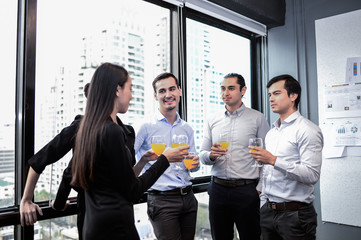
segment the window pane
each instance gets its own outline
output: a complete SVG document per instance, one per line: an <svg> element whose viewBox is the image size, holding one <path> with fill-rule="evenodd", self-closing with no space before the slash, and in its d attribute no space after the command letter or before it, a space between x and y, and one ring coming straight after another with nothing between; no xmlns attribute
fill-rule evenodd
<svg viewBox="0 0 361 240"><path fill-rule="evenodd" d="M224 76L229 73L239 73L245 78L247 89L243 101L246 106L250 107L251 103L250 92L250 40L235 34L204 24L190 19L186 19L187 28L186 35L187 73L187 120L193 127L195 134L195 139L197 151L199 151L203 140L203 128L207 117L224 108L224 104L221 97L220 87ZM210 167L202 165L200 170L192 174L193 176L210 175Z"/></svg>
<svg viewBox="0 0 361 240"><path fill-rule="evenodd" d="M208 209L209 203L209 196L207 192L202 193L194 194L198 202L198 210L197 215L196 230L195 239L199 239L210 240L212 239L209 220L209 207Z"/></svg>
<svg viewBox="0 0 361 240"><path fill-rule="evenodd" d="M196 231L194 239L207 240L212 240L210 229L209 216L208 206L209 198L208 192L201 193L195 194L195 196L198 202L198 207L196 227ZM143 204L138 204L134 206L135 223L140 239L156 239L153 228L149 220L147 213L147 203L141 203Z"/></svg>
<svg viewBox="0 0 361 240"><path fill-rule="evenodd" d="M9 0L0 1L0 28L3 33L1 37L0 52L0 70L2 74L0 93L0 107L1 111L0 120L0 198L0 208L14 205L14 175L15 157L14 153L15 145L15 96L16 74L16 63L17 11L17 1Z"/></svg>
<svg viewBox="0 0 361 240"><path fill-rule="evenodd" d="M37 32L36 65L35 127L35 153L39 150L65 127L70 125L76 115L84 113L86 100L83 91L84 85L89 82L97 66L104 62L110 62L124 66L128 70L133 82L133 95L128 112L120 117L124 123L131 124L148 116L154 111L153 91L151 83L155 76L162 72L170 70L170 10L139 0L103 0L95 1L81 0L77 1L65 0L37 0ZM63 173L72 155L71 151L58 162L46 168L39 180L36 188L35 201L54 199ZM54 221L49 226L60 228L58 221ZM71 196L77 194L73 192Z"/></svg>
<svg viewBox="0 0 361 240"><path fill-rule="evenodd" d="M77 216L67 216L69 217L64 217L51 219L47 220L39 221L34 225L34 240L38 239L41 240L73 240L78 239L78 233L76 225Z"/></svg>

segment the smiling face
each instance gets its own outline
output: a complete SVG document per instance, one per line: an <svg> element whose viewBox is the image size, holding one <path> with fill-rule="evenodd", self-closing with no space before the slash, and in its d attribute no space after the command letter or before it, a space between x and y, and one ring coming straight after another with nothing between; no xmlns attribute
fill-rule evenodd
<svg viewBox="0 0 361 240"><path fill-rule="evenodd" d="M221 87L222 97L223 102L226 104L227 108L229 111L233 110L232 112L237 109L242 105L242 96L246 93L246 89L245 85L241 90L241 85L237 82L237 78L236 77L232 77L230 78L225 78L222 83Z"/></svg>
<svg viewBox="0 0 361 240"><path fill-rule="evenodd" d="M287 118L287 117L297 110L295 106L295 100L297 99L298 95L299 94L292 93L288 96L287 90L284 88L285 80L281 80L272 84L269 88L269 93L268 93L270 105L274 113L278 113L280 116L282 121L283 120Z"/></svg>
<svg viewBox="0 0 361 240"><path fill-rule="evenodd" d="M173 77L170 77L160 80L155 83L155 88L156 92L154 94L155 99L159 102L159 106L161 113L162 113L175 110L176 112L176 109L180 100L180 96L182 96L182 92L180 88L177 87L176 81Z"/></svg>

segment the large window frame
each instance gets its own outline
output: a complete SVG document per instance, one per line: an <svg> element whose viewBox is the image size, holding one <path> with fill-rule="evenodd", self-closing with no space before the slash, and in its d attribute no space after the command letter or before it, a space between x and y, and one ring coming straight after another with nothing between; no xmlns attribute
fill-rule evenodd
<svg viewBox="0 0 361 240"><path fill-rule="evenodd" d="M257 86L261 86L261 78L262 70L260 69L261 63L261 37L257 34L244 29L238 27L205 14L201 13L189 8L185 8L183 11L182 22L185 23L188 18L220 29L249 39L250 40L251 74L251 104L251 108L261 111L263 109L262 98L262 94L261 96L262 89L257 88ZM186 64L184 64L184 71L183 78L180 78L180 83L182 88L183 96L181 100L180 107L181 116L186 120L187 112L186 106L187 92L187 83L186 74L187 70L186 68ZM186 35L185 33L182 37L184 49L184 59L186 59ZM182 32L186 32L186 24L184 24Z"/></svg>
<svg viewBox="0 0 361 240"><path fill-rule="evenodd" d="M18 7L17 47L16 104L15 141L15 206L0 209L0 227L14 225L15 229L14 234L15 239L33 239L34 231L34 227L27 227L23 228L20 226L19 209L21 199L25 184L26 178L29 168L27 161L34 153L34 130L35 126L34 122L35 116L35 82L36 42L37 0L18 0ZM182 32L185 33L186 23L186 17L250 39L251 43L251 68L252 108L259 110L263 109L261 88L256 86L261 86L261 39L259 35L214 18L186 7L182 8L159 0L145 0L169 9L171 13L171 44L170 49L172 53L171 58L171 70L175 75L179 77L184 96L181 100L179 107L179 113L182 118L186 120L187 112L186 105L187 93L186 64L180 62L179 59L186 59L186 34L180 35L179 24L183 27ZM76 215L76 198L70 198L70 206L63 212L55 212L48 206L48 202L37 202L42 209L44 214L39 220L55 218L72 215ZM210 176L196 178L193 181L195 193L206 191L210 180ZM146 201L146 193L140 201L141 202Z"/></svg>

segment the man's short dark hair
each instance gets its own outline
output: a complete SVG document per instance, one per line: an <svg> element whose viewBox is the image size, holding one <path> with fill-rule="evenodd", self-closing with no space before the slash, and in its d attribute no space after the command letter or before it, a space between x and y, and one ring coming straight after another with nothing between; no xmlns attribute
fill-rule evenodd
<svg viewBox="0 0 361 240"><path fill-rule="evenodd" d="M229 78L235 78L233 77L237 78L237 82L240 86L240 91L242 91L242 89L245 85L245 81L242 75L235 73L231 73L227 74L224 78L224 79Z"/></svg>
<svg viewBox="0 0 361 240"><path fill-rule="evenodd" d="M286 74L282 75L280 75L273 78L267 83L267 88L268 88L275 83L281 81L285 80L284 87L286 90L289 97L291 93L298 94L297 100L296 98L295 102L295 106L297 110L298 109L298 105L300 101L301 95L301 87L298 81L290 75Z"/></svg>
<svg viewBox="0 0 361 240"><path fill-rule="evenodd" d="M170 77L174 78L175 81L178 88L179 88L179 86L178 79L171 73L165 72L160 74L153 80L152 84L155 94L156 92L156 86L155 86L157 82Z"/></svg>

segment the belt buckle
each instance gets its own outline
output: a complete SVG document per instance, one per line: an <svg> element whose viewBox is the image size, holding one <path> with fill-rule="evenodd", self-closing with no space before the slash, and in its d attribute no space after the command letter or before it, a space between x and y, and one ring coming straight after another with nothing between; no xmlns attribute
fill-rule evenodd
<svg viewBox="0 0 361 240"><path fill-rule="evenodd" d="M185 188L180 188L180 193L182 196L187 195L187 192L183 192L183 190L186 190L186 186Z"/></svg>
<svg viewBox="0 0 361 240"><path fill-rule="evenodd" d="M276 203L272 202L273 203L269 203L271 209L276 210L277 210L277 206Z"/></svg>

